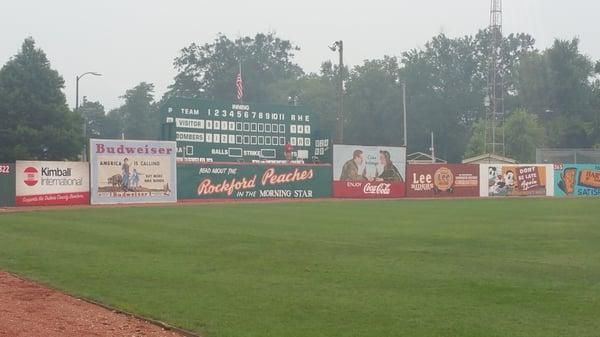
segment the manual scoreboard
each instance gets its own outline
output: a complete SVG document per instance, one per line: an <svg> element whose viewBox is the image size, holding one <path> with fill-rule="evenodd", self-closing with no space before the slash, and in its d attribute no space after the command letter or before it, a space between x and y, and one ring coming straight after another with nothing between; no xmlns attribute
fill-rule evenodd
<svg viewBox="0 0 600 337"><path fill-rule="evenodd" d="M259 162L284 160L284 145L289 142L293 147L293 155L295 160L307 162L322 161L327 156L330 146L329 139L318 139L318 127L313 113L302 107L253 104L222 103L193 99L171 98L161 107L162 129L162 139L177 141L178 152L177 156L179 161L200 162Z"/></svg>

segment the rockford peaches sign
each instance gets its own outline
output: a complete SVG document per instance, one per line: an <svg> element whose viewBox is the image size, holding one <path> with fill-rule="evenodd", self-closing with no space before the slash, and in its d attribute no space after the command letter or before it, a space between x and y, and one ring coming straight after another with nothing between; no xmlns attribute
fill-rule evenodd
<svg viewBox="0 0 600 337"><path fill-rule="evenodd" d="M291 165L221 163L183 163L178 165L178 195L180 200L203 199L298 199L325 198L331 196L331 165L311 165L307 164Z"/></svg>
<svg viewBox="0 0 600 337"><path fill-rule="evenodd" d="M64 205L89 204L89 168L88 163L76 162L27 161L16 161L16 206L23 206L50 205Z"/></svg>

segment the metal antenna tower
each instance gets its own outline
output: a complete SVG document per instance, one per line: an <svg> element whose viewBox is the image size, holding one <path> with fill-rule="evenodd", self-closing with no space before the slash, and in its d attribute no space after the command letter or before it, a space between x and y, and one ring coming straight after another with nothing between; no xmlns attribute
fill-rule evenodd
<svg viewBox="0 0 600 337"><path fill-rule="evenodd" d="M486 108L485 149L486 153L505 156L504 108L504 70L501 53L503 37L502 28L502 0L491 0L490 17L490 23L489 32L491 35L490 53L488 61L488 90L485 102Z"/></svg>

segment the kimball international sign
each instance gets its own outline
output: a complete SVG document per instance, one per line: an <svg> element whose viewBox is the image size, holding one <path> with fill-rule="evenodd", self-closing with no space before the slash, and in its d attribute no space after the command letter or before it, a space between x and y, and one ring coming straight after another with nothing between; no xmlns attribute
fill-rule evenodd
<svg viewBox="0 0 600 337"><path fill-rule="evenodd" d="M27 161L16 161L16 206L62 205L89 204L89 168L88 163L76 162Z"/></svg>
<svg viewBox="0 0 600 337"><path fill-rule="evenodd" d="M298 199L325 198L331 196L331 165L281 165L218 163L213 164L207 163L200 164L179 164L177 169L178 173L178 199L182 200L199 199Z"/></svg>

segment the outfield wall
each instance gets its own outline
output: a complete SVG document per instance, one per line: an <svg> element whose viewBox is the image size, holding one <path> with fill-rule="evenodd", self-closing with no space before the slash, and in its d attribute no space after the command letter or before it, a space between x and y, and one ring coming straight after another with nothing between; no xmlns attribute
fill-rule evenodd
<svg viewBox="0 0 600 337"><path fill-rule="evenodd" d="M90 194L97 194L96 204L139 203L216 200L245 200L310 199L336 197L333 165L265 163L176 163L173 144L165 144L171 151L156 154L159 159L145 153L127 153L127 148L144 149L162 145L155 142L103 141L104 150L111 145L115 152L93 157L91 168L88 163L70 162L19 161L15 164L0 164L0 207L90 204ZM498 164L469 165L465 164L406 165L406 182L401 183L407 193L379 195L376 187L373 194L363 198L429 198L550 196L555 197L600 197L600 165L594 164L520 165ZM130 174L135 169L140 176L140 182L123 181L124 158L128 158ZM361 195L366 187L390 183L368 178L364 181L343 183L361 184ZM378 192L391 192L391 188L387 187ZM88 167L93 175L88 175Z"/></svg>
<svg viewBox="0 0 600 337"><path fill-rule="evenodd" d="M178 200L195 200L218 199L230 200L243 199L297 199L330 198L332 177L331 165L306 165L302 164L294 165L284 164L212 163L183 163L177 165L178 187Z"/></svg>

